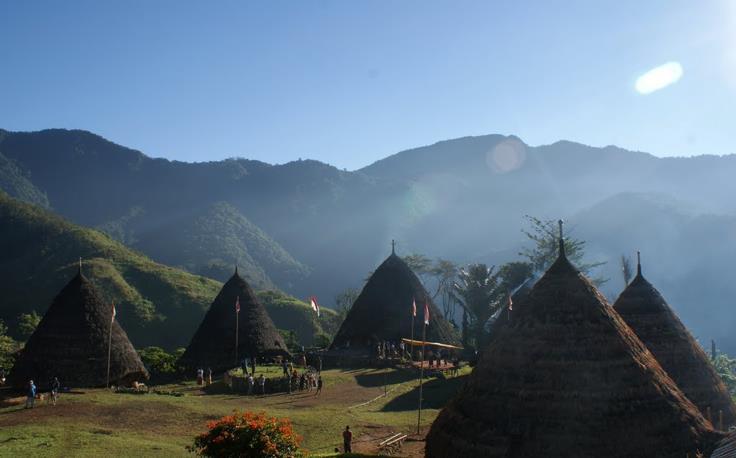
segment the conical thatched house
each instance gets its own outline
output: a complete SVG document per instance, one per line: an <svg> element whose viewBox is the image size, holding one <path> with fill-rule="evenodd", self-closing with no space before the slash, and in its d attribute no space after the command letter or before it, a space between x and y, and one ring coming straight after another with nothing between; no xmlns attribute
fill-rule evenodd
<svg viewBox="0 0 736 458"><path fill-rule="evenodd" d="M414 321L414 338L420 340L422 335L424 303L429 302L430 322L426 329L426 341L457 345L459 341L453 328L442 316L417 277L405 262L392 249L392 254L379 266L370 278L353 305L333 340L331 349L348 348L372 348L376 341L398 341L402 338L409 338L412 334L411 328L412 324L411 307L414 299L417 307L417 315Z"/></svg>
<svg viewBox="0 0 736 458"><path fill-rule="evenodd" d="M705 353L661 295L641 274L641 262L638 262L636 276L615 302L614 308L652 353L660 364L683 392L700 410L703 415L711 417L713 425L718 427L722 416L724 429L736 422L736 408L725 386L709 361Z"/></svg>
<svg viewBox="0 0 736 458"><path fill-rule="evenodd" d="M211 368L217 372L237 366L235 346L236 320L235 302L239 301L240 309L238 323L238 345L237 356L238 360L248 357L264 357L289 356L289 352L283 339L264 307L259 301L251 287L238 273L236 268L234 275L226 282L211 305L180 361L181 365L187 368Z"/></svg>
<svg viewBox="0 0 736 458"><path fill-rule="evenodd" d="M53 378L58 377L63 386L76 387L97 387L106 385L107 372L108 343L111 338L110 365L110 384L122 385L147 379L148 373L122 327L118 324L117 320L113 321L111 334L112 305L103 302L91 282L79 270L76 276L60 291L24 347L10 374L10 380L14 387L24 387L30 379L43 388L47 387Z"/></svg>
<svg viewBox="0 0 736 458"><path fill-rule="evenodd" d="M709 452L722 435L714 431L697 409L680 391L641 342L591 283L570 264L561 245L559 257L522 302L514 306L514 318L509 325L500 327L460 394L446 406L432 426L426 441L426 457L599 457L663 457L682 458L699 450Z"/></svg>

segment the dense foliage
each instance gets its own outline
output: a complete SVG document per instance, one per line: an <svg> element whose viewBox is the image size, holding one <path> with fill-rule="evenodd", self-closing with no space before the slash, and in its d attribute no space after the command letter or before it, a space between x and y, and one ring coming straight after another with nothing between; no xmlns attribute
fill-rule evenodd
<svg viewBox="0 0 736 458"><path fill-rule="evenodd" d="M11 369L15 360L15 354L20 348L20 343L14 340L14 339L7 335L7 327L4 322L0 319L0 369L4 369L6 373Z"/></svg>
<svg viewBox="0 0 736 458"><path fill-rule="evenodd" d="M159 381L174 376L179 370L176 363L184 352L185 348L180 348L171 353L166 352L163 348L151 346L138 350L139 355L143 363L149 371L152 380Z"/></svg>
<svg viewBox="0 0 736 458"><path fill-rule="evenodd" d="M723 380L732 396L736 397L736 359L730 358L726 353L718 353L712 362L716 370Z"/></svg>
<svg viewBox="0 0 736 458"><path fill-rule="evenodd" d="M20 338L24 341L28 339L33 333L41 320L41 316L34 310L29 313L23 313L19 315L18 320L18 333Z"/></svg>
<svg viewBox="0 0 736 458"><path fill-rule="evenodd" d="M300 448L301 438L293 431L291 423L288 419L280 419L268 417L262 413L256 414L247 412L226 416L218 420L207 423L208 431L196 437L190 450L201 456L210 457L277 458L295 458L305 456Z"/></svg>
<svg viewBox="0 0 736 458"><path fill-rule="evenodd" d="M31 181L27 173L22 171L13 160L9 159L0 152L0 190L3 190L12 196L20 200L47 208L49 207L49 202L46 194L40 191Z"/></svg>

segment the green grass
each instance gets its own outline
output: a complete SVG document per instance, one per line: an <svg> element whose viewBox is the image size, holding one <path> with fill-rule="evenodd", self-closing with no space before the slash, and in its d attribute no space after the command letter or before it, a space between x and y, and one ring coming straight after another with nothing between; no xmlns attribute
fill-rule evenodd
<svg viewBox="0 0 736 458"><path fill-rule="evenodd" d="M387 434L387 430L411 433L416 431L416 410L403 406L401 399L407 395L416 399L416 380L412 375L392 369L370 370L324 370L325 389L319 399L307 392L292 395L242 396L229 394L203 395L193 382L161 386L157 389L183 392L184 396L117 394L104 390L89 390L82 394L64 394L57 407L41 405L30 412L18 406L0 409L0 456L187 456L186 447L197 433L203 432L208 421L238 410L262 411L273 416L290 418L296 432L304 437L304 447L316 456L330 456L339 444L341 432L347 424L353 429L356 445L362 440L374 445L376 435ZM428 380L426 385L437 384L437 389L424 391L427 403L436 405L423 411L422 428L428 427L439 412L437 405L443 405L457 390L460 379L443 381ZM386 379L388 396L358 408L353 406L380 396L384 391L383 386L374 381Z"/></svg>

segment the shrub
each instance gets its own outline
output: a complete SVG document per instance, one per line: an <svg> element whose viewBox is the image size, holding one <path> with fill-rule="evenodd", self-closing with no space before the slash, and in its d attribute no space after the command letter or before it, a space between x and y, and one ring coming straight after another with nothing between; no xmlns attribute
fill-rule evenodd
<svg viewBox="0 0 736 458"><path fill-rule="evenodd" d="M266 417L264 413L255 414L250 412L236 413L208 423L208 431L196 437L194 441L194 446L188 448L193 452L201 456L212 457L254 457L277 458L295 458L304 456L300 448L301 437L294 433L289 419L281 419Z"/></svg>
<svg viewBox="0 0 736 458"><path fill-rule="evenodd" d="M166 379L171 378L179 370L176 364L184 349L177 349L173 354L167 353L163 348L152 346L137 350L142 361L150 373L152 379Z"/></svg>

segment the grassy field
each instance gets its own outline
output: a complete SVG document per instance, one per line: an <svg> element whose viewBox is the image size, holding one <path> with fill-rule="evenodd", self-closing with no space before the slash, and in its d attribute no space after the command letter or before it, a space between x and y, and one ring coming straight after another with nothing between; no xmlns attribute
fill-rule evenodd
<svg viewBox="0 0 736 458"><path fill-rule="evenodd" d="M262 411L273 416L291 418L295 431L304 437L303 445L315 456L334 456L334 448L341 444L340 433L349 424L354 432L354 452L377 454L376 444L396 431L412 434L404 447L405 456L423 456L423 436L440 409L462 384L463 376L447 380L425 379L424 399L426 407L422 415L422 433L416 436L417 418L416 405L418 397L416 377L411 372L393 369L324 370L325 388L319 398L312 392L248 397L230 394L206 395L191 382L163 386L158 389L183 393L180 397L152 394L117 394L103 389L64 394L55 408L43 402L30 411L14 403L23 399L4 399L0 413L0 456L80 457L119 456L191 456L185 447L191 444L194 436L204 430L207 422L237 410Z"/></svg>

